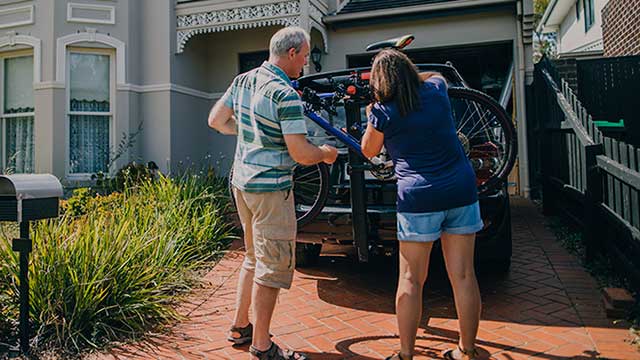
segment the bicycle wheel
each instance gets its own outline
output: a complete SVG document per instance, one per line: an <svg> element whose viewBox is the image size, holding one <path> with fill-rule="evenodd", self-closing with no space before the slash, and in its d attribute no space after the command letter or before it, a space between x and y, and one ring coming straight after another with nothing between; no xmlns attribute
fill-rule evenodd
<svg viewBox="0 0 640 360"><path fill-rule="evenodd" d="M329 189L329 169L327 164L323 163L307 166L298 164L293 169L293 191L297 224L298 228L302 228L317 216L322 210L326 203ZM229 190L234 207L236 206L235 200L232 189L233 168L231 169L228 179Z"/></svg>
<svg viewBox="0 0 640 360"><path fill-rule="evenodd" d="M469 88L451 87L449 91L453 116L459 138L476 174L476 182L479 194L483 195L500 187L504 184L515 163L517 151L517 140L514 125L504 109L494 99L483 93Z"/></svg>
<svg viewBox="0 0 640 360"><path fill-rule="evenodd" d="M293 191L298 229L307 224L317 216L322 210L327 200L329 185L329 169L327 164L323 163L308 166L297 164L293 170Z"/></svg>

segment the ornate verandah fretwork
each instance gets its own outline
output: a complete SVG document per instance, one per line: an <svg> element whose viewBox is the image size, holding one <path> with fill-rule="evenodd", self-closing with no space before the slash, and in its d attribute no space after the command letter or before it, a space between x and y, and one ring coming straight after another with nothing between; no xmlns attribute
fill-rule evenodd
<svg viewBox="0 0 640 360"><path fill-rule="evenodd" d="M300 25L300 0L289 0L280 2L226 9L215 10L177 16L177 53L183 52L184 47L189 39L196 34L234 30L276 25L289 26Z"/></svg>

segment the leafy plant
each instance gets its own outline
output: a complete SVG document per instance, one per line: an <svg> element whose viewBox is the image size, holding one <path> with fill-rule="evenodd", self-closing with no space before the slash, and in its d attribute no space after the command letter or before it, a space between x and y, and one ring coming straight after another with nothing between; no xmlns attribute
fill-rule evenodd
<svg viewBox="0 0 640 360"><path fill-rule="evenodd" d="M125 188L123 192L94 196L89 189L77 190L61 218L35 223L31 234L34 243L29 272L31 287L31 318L33 322L33 345L39 349L53 347L59 353L77 352L88 347L95 348L115 339L140 337L145 331L179 318L173 305L198 282L193 273L209 261L216 259L228 245L232 229L223 215L228 205L223 182L189 175L174 180L160 175L155 181L141 181L138 186ZM16 255L11 250L9 239L16 235L17 227L2 227L4 235L0 237L0 279L0 301L0 315L0 319L18 319L17 286L18 267Z"/></svg>
<svg viewBox="0 0 640 360"><path fill-rule="evenodd" d="M154 162L150 162L146 165L138 163L134 161L126 165L117 171L113 179L103 173L99 173L91 177L96 181L96 186L100 189L102 193L108 193L116 191L121 192L125 190L125 188L138 186L142 183L156 179L158 168Z"/></svg>

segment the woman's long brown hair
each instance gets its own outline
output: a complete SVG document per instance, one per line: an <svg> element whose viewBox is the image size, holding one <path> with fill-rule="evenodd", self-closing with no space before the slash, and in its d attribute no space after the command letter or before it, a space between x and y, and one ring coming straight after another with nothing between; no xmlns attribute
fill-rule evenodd
<svg viewBox="0 0 640 360"><path fill-rule="evenodd" d="M404 117L411 112L418 110L420 107L419 88L421 83L417 68L405 54L396 50L386 49L377 54L374 60L372 67L370 83L375 100L382 103L396 101L400 115Z"/></svg>

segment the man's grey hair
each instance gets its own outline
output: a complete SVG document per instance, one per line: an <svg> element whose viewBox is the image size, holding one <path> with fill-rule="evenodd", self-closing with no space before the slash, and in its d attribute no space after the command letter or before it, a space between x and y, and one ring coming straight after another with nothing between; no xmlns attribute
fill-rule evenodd
<svg viewBox="0 0 640 360"><path fill-rule="evenodd" d="M285 27L274 34L270 41L270 56L280 57L285 56L291 48L295 49L297 54L301 51L305 43L309 45L310 39L309 34L303 29L299 27Z"/></svg>

